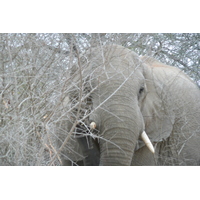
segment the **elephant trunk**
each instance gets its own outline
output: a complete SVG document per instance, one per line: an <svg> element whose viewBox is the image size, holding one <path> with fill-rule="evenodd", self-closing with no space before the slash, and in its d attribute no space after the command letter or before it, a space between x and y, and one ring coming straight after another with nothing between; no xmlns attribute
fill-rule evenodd
<svg viewBox="0 0 200 200"><path fill-rule="evenodd" d="M114 96L106 103L106 107L110 110L103 109L101 113L101 125L100 130L102 138L100 141L100 165L119 165L117 166L126 165L130 165L133 157L135 147L139 136L143 131L144 126L143 125L143 121L138 105L133 103L133 99L123 96Z"/></svg>

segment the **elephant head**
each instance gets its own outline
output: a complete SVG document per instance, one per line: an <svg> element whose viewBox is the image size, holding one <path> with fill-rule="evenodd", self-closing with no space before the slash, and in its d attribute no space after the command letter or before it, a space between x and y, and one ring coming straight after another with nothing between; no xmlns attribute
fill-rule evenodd
<svg viewBox="0 0 200 200"><path fill-rule="evenodd" d="M92 163L103 165L162 165L197 164L200 159L198 154L200 138L199 134L200 105L199 101L200 97L199 91L195 84L184 74L178 69L160 63L154 59L147 57L140 57L132 51L121 46L114 45L90 49L84 56L78 59L78 67L74 67L72 71L72 80L77 92L73 89L70 97L72 102L78 96L80 100L75 103L79 109L76 109L76 120L80 119L84 119L88 122L82 122L86 128L90 126L89 131L97 130L96 136L94 133L91 142L95 144L95 148L88 148L85 141L80 143L83 151L88 160L87 164L92 166ZM80 111L82 107L86 108L83 113ZM193 144L194 151L190 151ZM86 96L82 95L86 90ZM94 158L98 160L93 162Z"/></svg>

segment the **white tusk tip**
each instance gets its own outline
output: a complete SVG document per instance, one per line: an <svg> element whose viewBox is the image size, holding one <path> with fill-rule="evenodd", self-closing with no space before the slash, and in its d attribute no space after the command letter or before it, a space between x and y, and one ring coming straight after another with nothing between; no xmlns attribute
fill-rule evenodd
<svg viewBox="0 0 200 200"><path fill-rule="evenodd" d="M150 140L145 131L143 131L141 135L141 137L144 142L150 151L154 154L155 152L154 148Z"/></svg>
<svg viewBox="0 0 200 200"><path fill-rule="evenodd" d="M95 122L91 122L90 125L90 129L95 129L96 127L96 123Z"/></svg>

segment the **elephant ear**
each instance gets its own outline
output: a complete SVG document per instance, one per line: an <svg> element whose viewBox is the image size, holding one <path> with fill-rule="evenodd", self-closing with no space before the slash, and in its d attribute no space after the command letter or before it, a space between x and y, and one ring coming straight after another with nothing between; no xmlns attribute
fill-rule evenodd
<svg viewBox="0 0 200 200"><path fill-rule="evenodd" d="M173 105L169 105L169 98L172 94L170 90L170 85L169 85L171 74L170 69L166 68L166 65L158 62L154 59L147 57L142 57L144 74L147 90L147 94L142 104L141 109L142 114L144 119L145 126L145 130L151 141L152 142L159 142L164 140L169 137L173 130L173 126L175 121L175 115ZM143 143L139 142L139 147L143 146Z"/></svg>

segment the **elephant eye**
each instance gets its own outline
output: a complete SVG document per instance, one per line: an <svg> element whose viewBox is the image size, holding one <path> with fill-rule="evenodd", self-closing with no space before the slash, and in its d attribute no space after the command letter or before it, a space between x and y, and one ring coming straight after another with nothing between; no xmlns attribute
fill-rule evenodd
<svg viewBox="0 0 200 200"><path fill-rule="evenodd" d="M139 91L139 95L140 94L144 91L144 86L142 86Z"/></svg>

